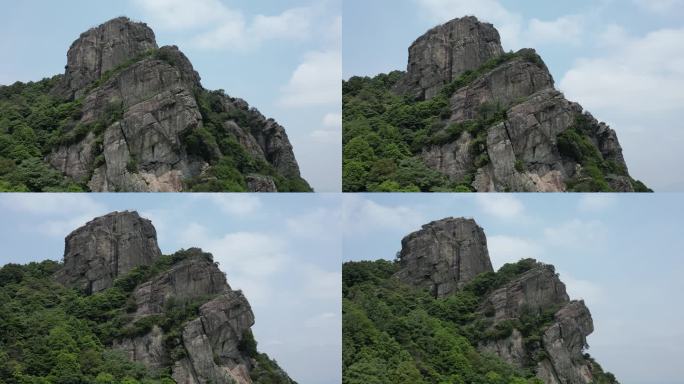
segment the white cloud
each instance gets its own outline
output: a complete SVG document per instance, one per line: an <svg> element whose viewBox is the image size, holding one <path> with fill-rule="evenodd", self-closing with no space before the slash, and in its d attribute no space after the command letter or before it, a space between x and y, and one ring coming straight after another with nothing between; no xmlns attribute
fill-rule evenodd
<svg viewBox="0 0 684 384"><path fill-rule="evenodd" d="M302 265L303 275L303 279L305 287L304 291L307 296L315 299L336 300L340 300L342 289L341 285L342 277L340 271L327 271L313 265L307 264Z"/></svg>
<svg viewBox="0 0 684 384"><path fill-rule="evenodd" d="M600 303L603 295L603 290L601 286L593 282L587 280L577 279L565 272L559 271L560 278L566 286L568 294L572 300L584 300L589 307Z"/></svg>
<svg viewBox="0 0 684 384"><path fill-rule="evenodd" d="M162 28L175 29L183 29L199 27L221 21L227 18L234 16L234 12L227 8L218 0L196 0L192 1L182 0L133 0L133 3L140 8L146 13Z"/></svg>
<svg viewBox="0 0 684 384"><path fill-rule="evenodd" d="M572 44L579 44L584 30L584 21L582 17L577 15L561 16L554 21L544 21L534 18L529 23L529 28L528 32L530 40L539 44L546 42L564 42Z"/></svg>
<svg viewBox="0 0 684 384"><path fill-rule="evenodd" d="M578 44L584 29L583 17L576 15L568 15L549 21L534 19L526 21L520 13L510 11L497 0L415 0L428 14L434 21L445 22L455 18L470 15L476 16L480 20L492 23L500 33L504 50L517 49L537 44L554 44L565 43Z"/></svg>
<svg viewBox="0 0 684 384"><path fill-rule="evenodd" d="M607 194L590 193L592 194L584 194L581 198L578 204L579 211L589 212L593 212L602 211L608 209L616 204L616 196Z"/></svg>
<svg viewBox="0 0 684 384"><path fill-rule="evenodd" d="M559 224L558 226L545 228L543 232L547 243L555 246L570 247L592 246L602 240L607 235L607 230L604 224L599 221L586 221L576 219Z"/></svg>
<svg viewBox="0 0 684 384"><path fill-rule="evenodd" d="M335 325L340 323L340 319L339 315L331 312L326 312L314 316L308 319L304 323L306 327L313 328L324 328L331 327Z"/></svg>
<svg viewBox="0 0 684 384"><path fill-rule="evenodd" d="M339 105L341 101L342 60L340 49L330 49L323 51L313 51L306 53L302 62L295 70L291 76L288 83L283 89L283 93L279 101L280 105L286 107L307 107L315 105Z"/></svg>
<svg viewBox="0 0 684 384"><path fill-rule="evenodd" d="M684 0L632 0L635 4L643 9L647 10L651 12L660 13L667 13L672 11L679 7L684 6Z"/></svg>
<svg viewBox="0 0 684 384"><path fill-rule="evenodd" d="M313 9L303 7L288 9L277 15L267 15L257 14L251 20L240 10L231 8L218 0L197 0L193 1L179 0L133 0L134 4L146 13L151 20L162 28L174 30L202 30L190 40L199 48L208 49L226 49L243 50L257 47L264 42L271 40L301 40L310 37L311 25L315 15Z"/></svg>
<svg viewBox="0 0 684 384"><path fill-rule="evenodd" d="M202 193L193 194L193 198L198 199L208 199L222 211L227 214L243 216L253 213L261 207L262 203L259 197L252 194L232 193L210 193L206 194Z"/></svg>
<svg viewBox="0 0 684 384"><path fill-rule="evenodd" d="M480 209L487 214L502 219L506 219L521 218L524 211L524 207L521 201L509 194L477 194L476 198L476 202Z"/></svg>
<svg viewBox="0 0 684 384"><path fill-rule="evenodd" d="M298 236L316 239L338 239L341 228L341 211L338 209L319 208L304 214L286 219L286 225L289 233Z"/></svg>
<svg viewBox="0 0 684 384"><path fill-rule="evenodd" d="M542 253L542 247L534 242L523 238L503 235L497 235L493 236L489 236L487 240L488 248L490 256L495 271L504 264L516 262L524 258L533 258L537 259Z"/></svg>
<svg viewBox="0 0 684 384"><path fill-rule="evenodd" d="M322 124L323 128L312 131L310 135L315 141L325 143L335 143L341 141L341 134L342 118L341 113L327 113L322 120Z"/></svg>
<svg viewBox="0 0 684 384"><path fill-rule="evenodd" d="M418 229L426 220L423 214L412 208L404 206L386 206L353 194L345 194L343 198L343 211L342 215L343 231L347 233L362 232L374 230L397 229L406 231Z"/></svg>
<svg viewBox="0 0 684 384"><path fill-rule="evenodd" d="M604 55L590 59L581 59L565 74L560 83L561 87L570 99L577 100L589 109L613 109L630 116L636 116L646 113L651 114L666 111L679 110L684 103L684 93L680 91L684 86L684 52L681 48L681 41L684 41L684 29L665 29L649 33L642 38L627 40L614 50L606 51Z"/></svg>

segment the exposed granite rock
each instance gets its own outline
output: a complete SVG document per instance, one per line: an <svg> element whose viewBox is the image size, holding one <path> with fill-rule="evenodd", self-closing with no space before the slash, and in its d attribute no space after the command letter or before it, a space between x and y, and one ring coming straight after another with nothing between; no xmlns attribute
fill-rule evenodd
<svg viewBox="0 0 684 384"><path fill-rule="evenodd" d="M505 111L503 121L486 128L486 154L490 161L480 168L476 167L471 147L475 133L467 132L445 144L424 146L419 156L427 166L447 176L455 183L469 183L478 192L512 191L547 192L566 191L574 185L592 181L591 172L584 172L582 161L562 156L558 146L557 135L569 129L576 128L578 117L583 117L588 123L581 133L588 138L610 170L603 170L605 180L612 190L623 192L635 191L633 182L629 175L616 133L605 124L599 122L578 104L566 100L563 94L554 89L554 81L546 65L533 49L524 49L505 57L499 65L481 74L467 85L455 90L449 99L450 116L441 120L446 130L450 125L485 120L484 111L494 109ZM431 99L445 86L468 70L476 70L489 60L503 54L498 33L492 25L479 22L475 17L463 17L433 28L414 42L409 49L408 71L393 88L396 93L407 93L419 99Z"/></svg>
<svg viewBox="0 0 684 384"><path fill-rule="evenodd" d="M569 384L588 384L592 382L592 362L583 355L587 345L587 336L593 332L593 323L590 313L583 301L571 301L565 286L552 266L528 259L527 270L481 298L479 310L483 317L488 331L498 330L507 323L511 332L504 335L497 331L492 335L499 335L483 339L478 348L482 352L493 354L516 367L534 369L536 375L546 383ZM492 271L484 232L472 219L456 218L447 218L426 224L420 230L406 236L402 241L402 249L398 256L400 268L394 277L415 287L428 289L438 298L454 293L479 274ZM546 320L539 322L538 338L532 340L520 324L521 319L539 316Z"/></svg>
<svg viewBox="0 0 684 384"><path fill-rule="evenodd" d="M246 177L247 184L249 192L277 192L276 185L272 177L261 175L255 174L251 174Z"/></svg>
<svg viewBox="0 0 684 384"><path fill-rule="evenodd" d="M552 322L544 328L540 346L526 345L520 332L516 328L508 337L483 343L479 348L483 351L493 353L515 366L524 367L534 363L529 356L543 350L545 356L536 362L536 375L546 383L572 384L570 383L592 383L591 364L585 358L583 352L587 345L586 337L593 332L593 324L591 316L583 301L570 301L565 288L552 266L537 263L537 266L489 295L482 305L482 311L490 316L492 328L503 321L519 319L523 314L535 314L551 310L555 312Z"/></svg>
<svg viewBox="0 0 684 384"><path fill-rule="evenodd" d="M79 141L58 146L46 159L49 164L77 182L87 185L92 191L170 192L184 190L188 181L201 179L209 166L209 160L188 153L183 139L195 130L201 129L205 123L197 101L198 93L208 92L201 87L200 77L186 56L175 46L167 46L157 49L154 34L145 24L134 23L125 18L117 18L83 34L72 46L69 52L69 64L63 81L57 89L57 93L82 98L82 118L72 126L90 128L91 132ZM271 164L279 174L287 178L300 179L300 172L291 145L283 127L262 115L243 100L222 95L223 105L211 105L212 109L222 108L227 118L222 127L256 160ZM233 153L223 154L214 143L210 149L213 160ZM275 191L268 182L262 182L258 190ZM238 121L232 116L245 117Z"/></svg>
<svg viewBox="0 0 684 384"><path fill-rule="evenodd" d="M484 74L467 86L459 89L450 97L450 106L452 113L449 122L460 122L479 118L480 109L484 104L496 105L502 108L508 108L523 101L532 94L544 89L553 88L554 81L546 66L533 49L523 49L515 54L519 56L512 60L508 61ZM529 57L537 57L535 62L530 61Z"/></svg>
<svg viewBox="0 0 684 384"><path fill-rule="evenodd" d="M399 261L401 268L396 277L409 284L427 289L437 297L442 297L454 292L471 280L480 273L493 271L486 244L486 238L482 229L472 219L454 218L449 218L425 224L421 230L411 233L402 239L402 248L399 254Z"/></svg>
<svg viewBox="0 0 684 384"><path fill-rule="evenodd" d="M89 293L97 292L110 287L116 277L125 274L138 266L151 264L161 253L157 243L156 232L150 221L139 216L137 212L116 212L94 219L71 233L65 240L64 266L56 275L57 280L66 285L73 286Z"/></svg>
<svg viewBox="0 0 684 384"><path fill-rule="evenodd" d="M396 87L397 91L404 93L409 93L420 99L429 99L435 96L444 85L457 78L466 71L476 69L489 60L503 53L498 31L490 24L480 22L474 17L470 16L453 20L433 28L417 39L410 47L407 74Z"/></svg>
<svg viewBox="0 0 684 384"><path fill-rule="evenodd" d="M107 71L111 70L130 59L157 47L154 33L146 24L134 22L125 17L120 17L111 20L97 27L84 32L71 46L67 55L67 64L64 78L59 93L68 98L83 96L86 86L98 79Z"/></svg>

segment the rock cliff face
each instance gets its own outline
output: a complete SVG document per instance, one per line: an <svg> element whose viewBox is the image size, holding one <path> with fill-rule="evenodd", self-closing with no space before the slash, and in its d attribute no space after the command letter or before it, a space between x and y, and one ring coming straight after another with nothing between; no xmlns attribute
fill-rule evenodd
<svg viewBox="0 0 684 384"><path fill-rule="evenodd" d="M553 266L532 262L530 269L488 294L480 304L480 311L486 317L487 329L496 331L509 323L511 332L490 338L478 346L481 351L495 354L516 367L531 367L545 383L562 384L592 383L592 363L583 355L587 344L586 337L593 332L593 324L591 316L583 301L571 301ZM457 291L480 273L492 271L483 230L473 220L449 218L427 224L420 230L409 235L402 240L402 249L399 255L400 271L394 276L413 286L427 289L439 296L445 296ZM539 337L535 339L524 326L514 325L545 313L549 319L536 326L541 328ZM470 266L463 270L462 265Z"/></svg>
<svg viewBox="0 0 684 384"><path fill-rule="evenodd" d="M114 212L91 221L71 233L65 240L64 267L57 276L58 281L64 284L73 286L89 293L97 292L111 287L114 280L118 277L130 272L135 267L152 264L161 253L157 243L156 232L150 221L142 218L135 212Z"/></svg>
<svg viewBox="0 0 684 384"><path fill-rule="evenodd" d="M116 212L93 220L67 237L64 266L57 274L58 280L66 285L89 288L92 293L112 287L117 276L121 277L136 267L145 266L159 269L159 262L169 266L134 287L128 300L125 330L141 328L140 324L153 324L147 328L118 337L110 347L123 351L132 360L143 364L149 369L157 371L167 370L177 383L188 384L253 384L251 373L261 366L255 351L245 347L252 338L251 328L255 320L249 303L241 291L232 289L210 254L196 248L178 252L165 261L157 246L155 230L150 221L139 217L136 212ZM286 384L295 383L283 371L275 365L273 382ZM187 317L178 319L179 313L188 313L188 308L198 308ZM177 325L169 329L170 319L174 317Z"/></svg>
<svg viewBox="0 0 684 384"><path fill-rule="evenodd" d="M65 98L80 100L82 104L82 117L72 123L75 140L65 140L47 156L47 162L77 182L86 185L93 191L184 191L190 183L215 179L220 172L213 172L211 167L225 157L240 157L239 151L244 151L254 162L261 162L275 174L255 175L264 182L255 184L243 181L245 189L276 191L274 177L294 180L308 189L308 185L301 177L292 147L283 127L262 115L242 100L205 90L187 57L174 46L158 48L152 30L145 24L133 22L126 18L117 18L85 32L72 45L68 53L68 63L64 77L53 93ZM210 120L209 113L215 114L220 121ZM209 97L214 97L207 105L199 105ZM239 147L230 146L229 141L234 140Z"/></svg>
<svg viewBox="0 0 684 384"><path fill-rule="evenodd" d="M489 60L503 53L498 32L491 24L481 23L474 17L466 17L453 20L430 30L414 42L409 49L409 60L407 70L407 76L397 85L397 89L402 92L407 92L420 99L429 99L435 96L443 86L462 75L465 71L476 69Z"/></svg>
<svg viewBox="0 0 684 384"><path fill-rule="evenodd" d="M437 297L441 297L451 294L481 273L493 271L488 254L485 235L482 229L471 219L449 218L424 225L421 230L411 233L402 240L402 248L398 258L402 269L395 276L409 284L426 288Z"/></svg>
<svg viewBox="0 0 684 384"><path fill-rule="evenodd" d="M510 191L606 191L629 192L648 189L630 177L616 133L605 124L598 121L578 104L566 100L563 94L554 89L554 81L547 67L534 50L524 49L516 53L504 53L496 30L491 25L482 23L473 17L463 17L434 28L419 38L410 48L408 70L394 87L394 92L411 95L419 100L433 98L449 85L455 87L447 98L449 112L439 117L445 132L456 125L487 121L488 125L476 132L468 130L446 142L425 145L418 155L427 166L449 177L453 182L467 184L479 192ZM492 112L501 118L491 119Z"/></svg>

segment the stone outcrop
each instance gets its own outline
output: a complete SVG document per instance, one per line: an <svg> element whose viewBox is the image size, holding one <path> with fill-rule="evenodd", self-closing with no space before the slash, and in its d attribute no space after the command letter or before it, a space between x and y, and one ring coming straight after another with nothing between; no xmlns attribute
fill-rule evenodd
<svg viewBox="0 0 684 384"><path fill-rule="evenodd" d="M57 280L66 285L72 286L89 293L94 293L109 288L117 277L125 274L138 266L152 264L161 253L157 243L156 232L150 221L139 216L137 212L114 212L91 221L69 234L65 241L64 266L57 274Z"/></svg>
<svg viewBox="0 0 684 384"><path fill-rule="evenodd" d="M417 154L427 166L440 172L456 183L466 183L479 192L513 191L544 192L566 191L579 185L595 183L596 171L591 166L598 166L601 176L612 190L618 192L631 192L635 190L635 182L630 177L616 133L604 123L599 122L578 104L567 100L554 86L554 81L542 59L531 49L524 49L512 54L504 54L496 30L491 25L479 22L473 17L464 17L433 28L418 39L410 48L408 70L394 87L395 92L428 99L438 94L444 86L468 70L477 71L477 77L454 91L448 100L450 115L441 117L444 131L450 126L488 120L487 111L503 111L503 118L486 127L481 140L475 141L476 133L466 132L444 144L428 144ZM569 130L575 130L585 137L599 156L590 164L563 151L558 142L558 135ZM494 67L480 68L482 64L498 56L500 63ZM483 150L472 146L481 145L485 141ZM585 148L583 157L591 156Z"/></svg>
<svg viewBox="0 0 684 384"><path fill-rule="evenodd" d="M136 23L124 17L119 17L83 33L71 46L67 54L67 64L63 83L59 90L62 95L70 98L83 96L87 85L99 79L104 73L113 69L127 61L152 49L157 48L154 32L145 23Z"/></svg>
<svg viewBox="0 0 684 384"><path fill-rule="evenodd" d="M216 139L204 141L201 153L190 148L186 138L198 131L205 132L206 122L199 105L198 95L210 92L202 87L199 76L186 56L175 46L157 47L153 32L145 24L133 22L125 18L117 18L87 32L74 42L69 52L66 73L55 92L66 98L81 98L83 116L73 123L73 129L88 132L82 138L65 142L54 149L45 159L49 164L78 183L86 185L91 191L164 192L184 191L189 181L210 178L206 173L215 160L235 153L221 153ZM255 159L271 165L278 174L286 178L301 180L300 171L285 129L272 119L267 119L243 100L215 93L220 100L209 107L216 113L222 113L225 118L221 128ZM276 191L275 182L246 183L251 191ZM268 176L255 175L259 181Z"/></svg>
<svg viewBox="0 0 684 384"><path fill-rule="evenodd" d="M498 31L490 24L480 22L474 17L465 17L447 22L428 31L411 45L409 49L409 58L406 77L397 86L399 91L411 94L420 99L429 99L435 96L442 87L458 77L468 70L475 70L489 60L503 53Z"/></svg>
<svg viewBox="0 0 684 384"><path fill-rule="evenodd" d="M124 329L134 329L138 324L152 321L152 326L142 332L124 333L115 339L110 347L122 351L133 361L141 363L148 369L156 372L167 371L178 384L252 384L251 374L260 364L253 353L243 347L244 338L252 337L251 329L255 321L251 306L241 291L232 289L210 254L196 248L180 251L159 263L153 264L161 255L156 240L156 232L150 221L142 218L136 212L115 212L95 219L70 234L66 240L64 264L55 277L63 284L82 288L91 294L112 287L114 279L122 276L136 267L154 265L153 270L159 269L161 265L169 265L166 269L152 274L148 280L138 284L130 294L126 309L127 324ZM163 328L164 323L154 320L187 312L188 306L198 308L195 318L192 314L174 329ZM294 383L274 362L270 368L280 383Z"/></svg>
<svg viewBox="0 0 684 384"><path fill-rule="evenodd" d="M493 271L487 249L485 233L472 219L454 218L449 218L425 224L422 229L406 236L402 241L402 248L399 254L400 271L395 275L401 280L412 285L427 289L438 298L451 294L481 273Z"/></svg>
<svg viewBox="0 0 684 384"><path fill-rule="evenodd" d="M479 311L485 319L487 330L497 330L506 324L516 324L524 317L545 316L551 319L540 325L541 329L537 338L531 339L517 325L512 325L509 333L484 339L478 347L483 352L494 354L516 367L533 369L544 383L561 384L587 384L592 382L592 361L583 356L587 345L587 336L593 332L593 322L589 311L583 301L572 301L553 266L527 259L526 271L484 296L480 302ZM456 292L480 273L493 272L483 231L472 219L448 218L424 225L421 230L411 233L402 240L402 249L397 257L401 269L394 276L409 285L428 290L437 297L443 297Z"/></svg>

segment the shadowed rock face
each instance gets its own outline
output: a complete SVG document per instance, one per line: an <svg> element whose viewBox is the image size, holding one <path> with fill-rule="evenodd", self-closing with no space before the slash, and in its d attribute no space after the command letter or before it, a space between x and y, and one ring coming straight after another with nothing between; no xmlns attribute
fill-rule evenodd
<svg viewBox="0 0 684 384"><path fill-rule="evenodd" d="M454 218L449 218L425 224L421 230L411 233L402 240L402 248L398 258L402 269L395 275L406 283L427 289L438 298L451 294L481 273L493 271L488 254L485 235L482 229L472 219Z"/></svg>
<svg viewBox="0 0 684 384"><path fill-rule="evenodd" d="M541 340L537 343L530 343L519 329L513 328L510 335L484 342L477 347L482 351L496 355L512 365L523 368L533 366L537 374L545 383L564 384L588 384L592 382L592 364L584 356L584 351L587 346L587 336L593 332L593 322L589 311L583 301L571 301L553 266L532 261L530 269L482 298L479 310L485 318L488 329L493 330L504 322L516 321L526 316L535 316L542 313L553 314L552 320L541 328ZM489 257L484 232L472 219L448 218L423 225L422 229L406 236L402 241L402 249L398 256L400 268L395 277L410 285L431 291L436 297L443 297L456 292L480 273L493 271ZM546 357L532 360L543 351Z"/></svg>
<svg viewBox="0 0 684 384"><path fill-rule="evenodd" d="M206 126L199 105L198 94L206 93L200 82L200 77L186 56L175 46L165 46L158 49L153 32L146 24L133 22L126 18L116 18L82 34L73 44L69 52L65 76L54 92L67 99L76 98L82 100L82 116L72 129L90 127L83 138L57 147L46 157L46 161L65 175L97 192L182 192L189 180L204 180L210 165L207 156L193 155L183 138ZM253 159L272 165L276 172L288 179L300 179L300 171L285 129L272 119L267 118L243 100L222 94L219 101L212 103L211 109L226 116L222 126L227 136L236 140ZM254 175L246 185L252 191L276 191L275 181L268 175ZM211 157L216 160L235 153L221 153L217 143L209 141ZM239 123L236 116L243 117Z"/></svg>
<svg viewBox="0 0 684 384"><path fill-rule="evenodd" d="M80 38L71 45L67 55L67 63L63 86L61 94L69 98L82 96L87 85L101 77L106 71L111 70L130 59L135 57L151 49L157 48L154 32L146 24L133 22L126 17L119 17L81 34Z"/></svg>
<svg viewBox="0 0 684 384"><path fill-rule="evenodd" d="M168 334L158 325L154 325L144 334L116 339L111 347L122 351L133 361L141 363L148 369L168 369L176 383L195 384L253 384L250 373L259 365L241 345L245 337L250 337L255 318L249 303L241 291L231 289L224 274L213 261L213 257L198 248L191 248L182 252L180 258L164 271L137 285L131 294L127 317L128 327L144 319L164 317L176 306L199 305L197 315L181 324L176 333ZM156 239L156 232L150 221L142 218L135 212L115 212L95 219L70 234L66 239L64 267L55 276L63 284L84 289L87 293L94 293L111 287L114 279L139 266L150 265L161 255ZM286 373L276 366L277 383L292 383ZM182 350L181 354L172 352Z"/></svg>
<svg viewBox="0 0 684 384"><path fill-rule="evenodd" d="M503 53L498 32L491 24L481 23L474 17L464 17L459 19L455 19L432 29L416 40L409 49L409 58L407 70L407 75L398 86L401 91L411 94L420 99L429 99L435 96L443 86L462 75L465 71L476 69L489 60Z"/></svg>
<svg viewBox="0 0 684 384"><path fill-rule="evenodd" d="M95 219L68 235L65 241L64 266L57 275L57 279L64 284L76 287L86 292L93 293L109 288L117 277L127 273L137 266L152 264L161 253L157 243L156 232L150 221L139 216L137 212L115 212Z"/></svg>

